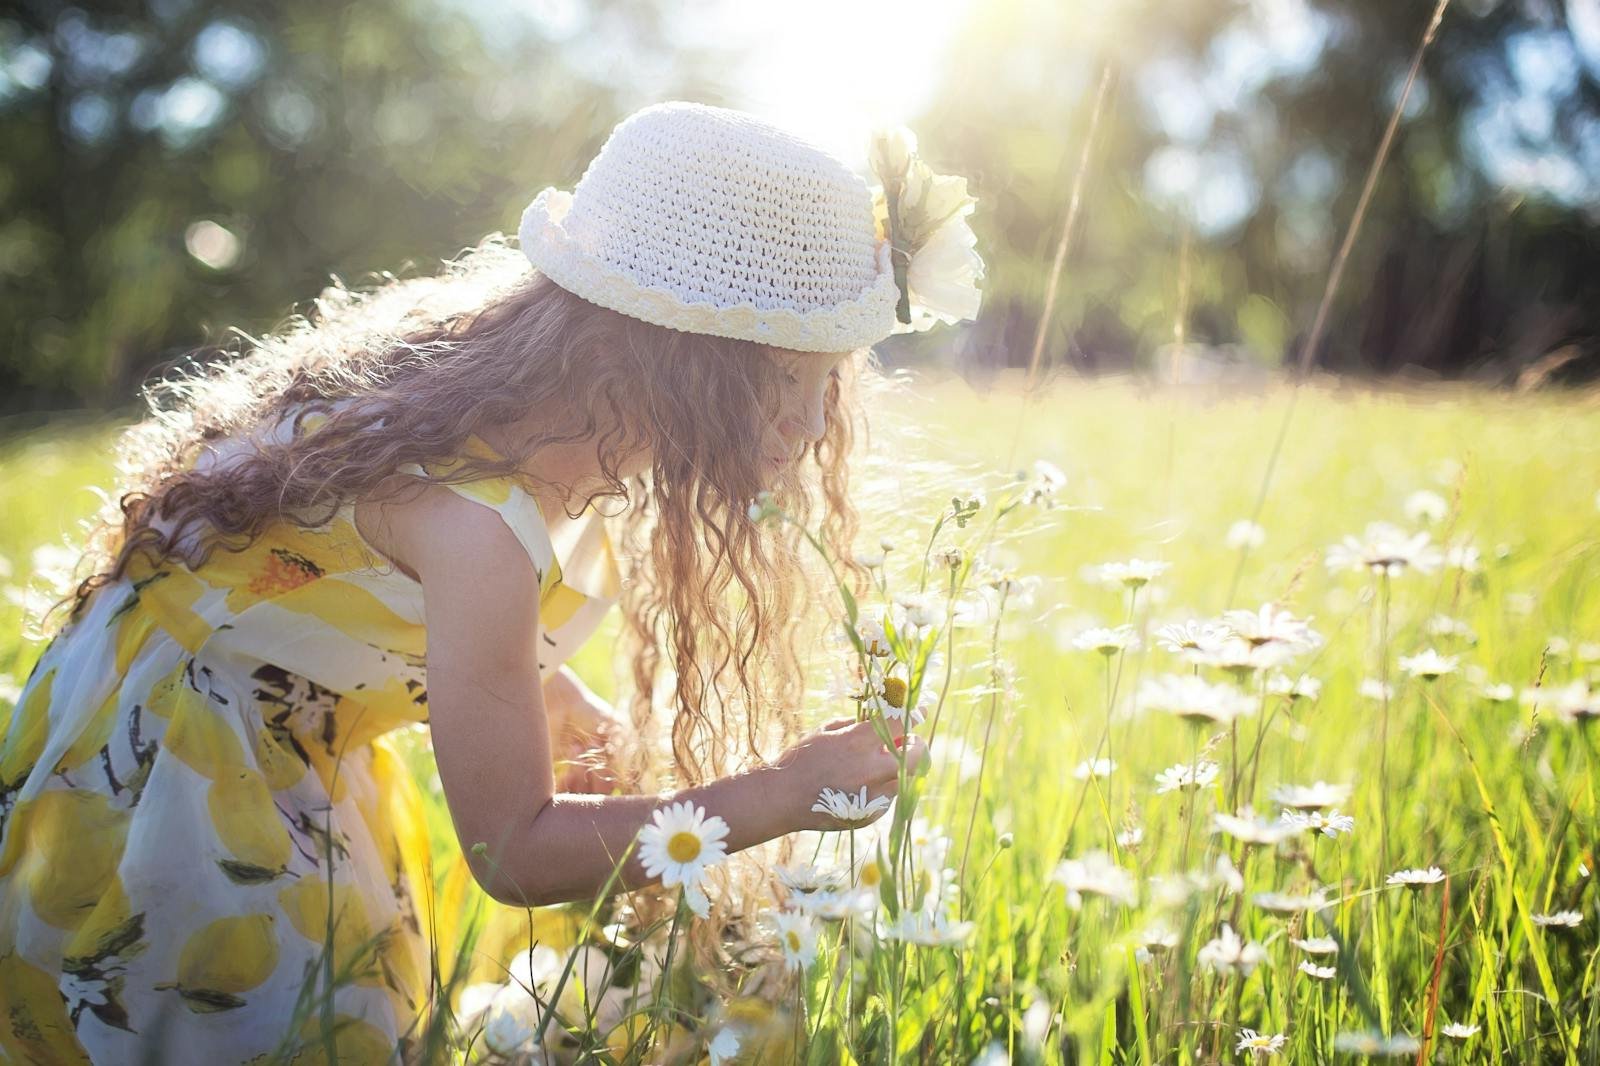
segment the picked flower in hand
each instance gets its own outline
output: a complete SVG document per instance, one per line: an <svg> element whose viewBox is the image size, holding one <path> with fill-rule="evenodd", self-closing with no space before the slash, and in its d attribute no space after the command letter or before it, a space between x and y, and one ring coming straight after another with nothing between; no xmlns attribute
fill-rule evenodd
<svg viewBox="0 0 1600 1066"><path fill-rule="evenodd" d="M977 283L984 278L984 262L976 250L976 237L966 220L977 204L968 193L965 177L935 174L916 154L915 134L902 126L875 132L868 159L881 184L874 189L874 210L879 240L889 242L896 281L901 291L893 333L923 332L939 322L952 323L976 318L982 298Z"/></svg>
<svg viewBox="0 0 1600 1066"><path fill-rule="evenodd" d="M873 797L869 802L867 795L867 788L863 785L858 795L825 787L819 795L819 800L810 808L813 812L827 814L836 820L842 828L857 828L872 821L890 806L890 799L886 796Z"/></svg>

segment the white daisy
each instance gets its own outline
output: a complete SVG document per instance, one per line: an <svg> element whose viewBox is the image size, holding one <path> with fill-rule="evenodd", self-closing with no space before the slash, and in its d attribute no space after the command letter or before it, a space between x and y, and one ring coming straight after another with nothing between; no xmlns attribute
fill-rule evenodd
<svg viewBox="0 0 1600 1066"><path fill-rule="evenodd" d="M1447 1037L1458 1040L1466 1040L1477 1034L1480 1030L1479 1026L1475 1024L1449 1023L1441 1027L1441 1034Z"/></svg>
<svg viewBox="0 0 1600 1066"><path fill-rule="evenodd" d="M1022 495L1022 503L1027 504L1038 504L1046 509L1053 506L1060 491L1066 486L1067 478L1060 468L1043 459L1036 459L1032 465L1032 477ZM1028 475L1024 473L1020 476L1026 480Z"/></svg>
<svg viewBox="0 0 1600 1066"><path fill-rule="evenodd" d="M1295 913L1312 912L1323 909L1330 905L1323 890L1317 890L1312 892L1298 895L1289 893L1275 892L1256 893L1252 898L1255 905L1263 909L1280 913Z"/></svg>
<svg viewBox="0 0 1600 1066"><path fill-rule="evenodd" d="M1267 959L1267 951L1259 943L1242 941L1229 924L1224 922L1220 936L1209 941L1197 953L1197 962L1203 968L1226 974L1237 972L1247 977L1255 967Z"/></svg>
<svg viewBox="0 0 1600 1066"><path fill-rule="evenodd" d="M911 943L926 946L957 946L969 939L976 927L971 921L953 921L942 913L911 910L901 911L897 920L885 924L879 933L883 939Z"/></svg>
<svg viewBox="0 0 1600 1066"><path fill-rule="evenodd" d="M1459 639L1467 643L1475 643L1477 639L1475 631L1465 622L1441 613L1433 616L1426 624L1425 628L1429 635Z"/></svg>
<svg viewBox="0 0 1600 1066"><path fill-rule="evenodd" d="M889 808L891 801L888 796L878 796L868 800L866 786L862 786L857 795L825 787L820 794L818 802L812 805L811 811L828 815L845 828L854 828L867 824Z"/></svg>
<svg viewBox="0 0 1600 1066"><path fill-rule="evenodd" d="M931 593L906 592L896 596L894 602L899 611L899 624L905 628L920 630L930 629L944 622L945 610L944 603Z"/></svg>
<svg viewBox="0 0 1600 1066"><path fill-rule="evenodd" d="M868 915L876 908L877 892L871 889L856 888L842 891L818 891L796 897L791 902L796 909L821 919L836 921Z"/></svg>
<svg viewBox="0 0 1600 1066"><path fill-rule="evenodd" d="M1267 690L1274 695L1286 695L1292 700L1316 700L1320 695L1322 685L1321 681L1308 675L1302 674L1292 678L1280 672L1271 675L1267 682Z"/></svg>
<svg viewBox="0 0 1600 1066"><path fill-rule="evenodd" d="M699 880L685 881L683 888L683 897L685 903L693 914L701 918L709 917L709 899L705 891L703 883Z"/></svg>
<svg viewBox="0 0 1600 1066"><path fill-rule="evenodd" d="M1091 778L1107 778L1116 768L1116 764L1113 760L1106 758L1082 761L1076 766L1073 772L1074 777L1079 780L1087 780Z"/></svg>
<svg viewBox="0 0 1600 1066"><path fill-rule="evenodd" d="M710 1066L722 1066L736 1055L740 1048L740 1040L736 1031L729 1027L723 1027L707 1045L707 1050Z"/></svg>
<svg viewBox="0 0 1600 1066"><path fill-rule="evenodd" d="M1223 614L1222 621L1232 633L1254 646L1270 643L1286 644L1305 650L1313 649L1321 645L1322 637L1309 627L1309 619L1298 619L1291 613L1269 603L1262 606L1258 611L1242 610L1230 610Z"/></svg>
<svg viewBox="0 0 1600 1066"><path fill-rule="evenodd" d="M1442 554L1426 532L1408 534L1389 523L1375 522L1368 525L1362 536L1348 535L1338 544L1332 546L1325 552L1325 563L1331 571L1346 570L1367 571L1397 576L1410 569L1427 574L1438 568L1442 561Z"/></svg>
<svg viewBox="0 0 1600 1066"><path fill-rule="evenodd" d="M1403 869L1390 874L1386 880L1387 885L1401 885L1412 888L1418 888L1441 882L1445 875L1439 867L1435 866L1424 869L1420 868Z"/></svg>
<svg viewBox="0 0 1600 1066"><path fill-rule="evenodd" d="M1445 553L1445 564L1451 568L1467 573L1476 573L1482 570L1481 554L1476 546L1466 541L1455 541L1447 547Z"/></svg>
<svg viewBox="0 0 1600 1066"><path fill-rule="evenodd" d="M861 697L865 715L881 715L888 720L904 721L909 713L912 726L922 723L928 694L920 691L917 703L908 709L906 705L910 688L904 679L894 676L885 676L874 679Z"/></svg>
<svg viewBox="0 0 1600 1066"><path fill-rule="evenodd" d="M1140 685L1135 696L1135 705L1142 711L1157 710L1194 723L1228 724L1241 717L1253 714L1256 709L1256 700L1226 682L1211 683L1191 674L1167 674L1145 679Z"/></svg>
<svg viewBox="0 0 1600 1066"><path fill-rule="evenodd" d="M1081 908L1084 894L1100 895L1127 906L1136 905L1138 896L1136 879L1102 850L1087 853L1082 859L1064 859L1056 866L1050 878L1064 887L1067 904L1074 910Z"/></svg>
<svg viewBox="0 0 1600 1066"><path fill-rule="evenodd" d="M1441 496L1433 491L1424 489L1412 493L1406 500L1403 506L1403 511L1408 521L1417 524L1428 524L1440 522L1448 515L1448 502Z"/></svg>
<svg viewBox="0 0 1600 1066"><path fill-rule="evenodd" d="M1377 678L1367 678L1362 681L1359 687L1359 693L1362 697L1381 702L1386 699L1392 700L1395 694L1395 690L1392 684L1386 684Z"/></svg>
<svg viewBox="0 0 1600 1066"><path fill-rule="evenodd" d="M1600 716L1600 690L1591 690L1588 682L1580 679L1559 687L1536 686L1524 689L1521 694L1522 701L1538 709L1551 709L1561 719L1570 723L1590 720Z"/></svg>
<svg viewBox="0 0 1600 1066"><path fill-rule="evenodd" d="M1197 789L1211 787L1216 781L1221 770L1218 764L1206 761L1202 761L1196 764L1177 764L1159 773L1155 777L1157 795L1184 789Z"/></svg>
<svg viewBox="0 0 1600 1066"><path fill-rule="evenodd" d="M821 868L809 863L798 863L793 865L778 865L773 871L778 880L790 893L801 894L836 890L844 885L845 871L832 868Z"/></svg>
<svg viewBox="0 0 1600 1066"><path fill-rule="evenodd" d="M817 927L806 914L790 911L778 911L773 914L779 944L782 950L786 966L792 970L803 970L815 962L817 950Z"/></svg>
<svg viewBox="0 0 1600 1066"><path fill-rule="evenodd" d="M1257 1057L1277 1054L1286 1043L1286 1034L1266 1035L1247 1028L1242 1030L1236 1049L1238 1053L1250 1052Z"/></svg>
<svg viewBox="0 0 1600 1066"><path fill-rule="evenodd" d="M1566 910L1548 914L1536 914L1531 916L1532 923L1541 927L1558 927L1575 928L1582 922L1582 914L1574 910Z"/></svg>
<svg viewBox="0 0 1600 1066"><path fill-rule="evenodd" d="M1412 676L1431 681L1443 675L1454 672L1458 665L1458 657L1442 655L1430 648L1412 656L1400 656L1398 661L1401 668Z"/></svg>
<svg viewBox="0 0 1600 1066"><path fill-rule="evenodd" d="M1243 876L1226 854L1218 854L1210 874L1205 880L1209 886L1222 888L1225 895L1231 896L1243 891L1244 885Z"/></svg>
<svg viewBox="0 0 1600 1066"><path fill-rule="evenodd" d="M729 831L727 823L719 816L706 817L705 809L686 800L654 811L650 822L639 831L639 860L649 877L660 877L663 885L669 887L680 884L697 886L707 867L720 862L726 857L725 838Z"/></svg>
<svg viewBox="0 0 1600 1066"><path fill-rule="evenodd" d="M1276 642L1253 644L1239 636L1230 636L1213 650L1188 652L1185 658L1197 665L1224 670L1243 680L1260 671L1280 668L1305 650L1299 645Z"/></svg>
<svg viewBox="0 0 1600 1066"><path fill-rule="evenodd" d="M1146 928L1140 935L1140 942L1148 950L1155 952L1164 952L1169 951L1176 947L1180 941L1179 934L1162 924L1155 924Z"/></svg>
<svg viewBox="0 0 1600 1066"><path fill-rule="evenodd" d="M537 1031L540 1020L538 1002L513 984L500 987L485 1013L482 1033L485 1046L495 1054L511 1057L530 1044Z"/></svg>
<svg viewBox="0 0 1600 1066"><path fill-rule="evenodd" d="M860 615L857 620L855 631L866 654L875 657L885 657L891 655L891 648L883 626L878 620L866 615Z"/></svg>
<svg viewBox="0 0 1600 1066"><path fill-rule="evenodd" d="M1240 550L1259 547L1265 542L1266 532L1262 526L1248 519L1234 521L1229 527L1224 538L1225 546L1233 550Z"/></svg>
<svg viewBox="0 0 1600 1066"><path fill-rule="evenodd" d="M1337 968L1333 966L1318 966L1308 960L1302 960L1297 967L1298 971L1318 980L1331 980L1337 976Z"/></svg>
<svg viewBox="0 0 1600 1066"><path fill-rule="evenodd" d="M1132 589L1140 588L1161 575L1170 568L1170 563L1162 561L1132 559L1125 562L1106 563L1098 568L1097 573L1098 580L1105 584Z"/></svg>
<svg viewBox="0 0 1600 1066"><path fill-rule="evenodd" d="M1290 943L1307 954L1314 955L1337 955L1339 948L1338 943L1333 937L1314 937L1305 939L1290 938Z"/></svg>
<svg viewBox="0 0 1600 1066"><path fill-rule="evenodd" d="M1078 634L1072 641L1074 647L1080 650L1096 652L1108 656L1124 651L1136 651L1141 646L1139 637L1131 625L1121 625L1113 628L1105 627L1093 627Z"/></svg>
<svg viewBox="0 0 1600 1066"><path fill-rule="evenodd" d="M1349 833L1353 832L1355 822L1352 816L1340 814L1336 807L1325 811L1311 811L1283 810L1280 820L1301 830L1319 832L1329 837L1336 837L1342 833Z"/></svg>
<svg viewBox="0 0 1600 1066"><path fill-rule="evenodd" d="M1211 833L1225 833L1247 844L1262 845L1273 845L1292 838L1301 832L1300 827L1280 821L1258 819L1247 807L1236 815L1223 812L1213 812Z"/></svg>
<svg viewBox="0 0 1600 1066"><path fill-rule="evenodd" d="M1480 692L1484 699L1490 702L1501 703L1510 702L1514 699L1516 694L1513 686L1507 683L1485 683L1480 687Z"/></svg>
<svg viewBox="0 0 1600 1066"><path fill-rule="evenodd" d="M1185 622L1163 625L1157 632L1157 640L1161 647L1176 654L1185 654L1196 651L1209 652L1218 649L1230 635L1230 631L1218 623L1207 621L1190 620Z"/></svg>
<svg viewBox="0 0 1600 1066"><path fill-rule="evenodd" d="M1314 810L1337 805L1348 800L1352 787L1344 784L1332 784L1319 780L1309 786L1283 785L1274 790L1273 799L1282 806L1301 810Z"/></svg>

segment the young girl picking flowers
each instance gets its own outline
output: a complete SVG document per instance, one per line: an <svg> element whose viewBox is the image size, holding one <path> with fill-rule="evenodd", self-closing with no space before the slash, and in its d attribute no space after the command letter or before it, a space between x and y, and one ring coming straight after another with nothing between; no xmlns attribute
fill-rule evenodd
<svg viewBox="0 0 1600 1066"><path fill-rule="evenodd" d="M417 790L388 735L425 722L464 862L494 899L522 906L595 897L656 810L685 801L726 822L729 852L829 822L813 809L823 788L893 796L899 762L871 721L838 718L798 740L802 670L795 625L811 599L795 525L756 522L749 504L764 490L802 525L820 508L822 539L844 560L856 522L847 494L856 382L879 338L977 313L966 188L926 173L904 137L879 142L880 195L823 150L743 112L672 101L643 109L618 124L571 194L546 188L523 213L519 254L491 238L436 276L325 294L317 313L227 361L153 391L153 414L123 437L118 509L92 539L85 577L4 725L0 759L0 1045L8 1061L245 1063L295 1050L297 1002L319 972L340 972L332 1050L316 1017L301 1038L341 1062L383 1062L410 1046L430 992L428 839ZM619 603L633 680L627 726L563 664ZM676 788L643 792L656 716L664 718ZM612 542L598 503L615 497L626 511L625 553ZM613 888L649 883L635 848ZM923 758L921 740L897 738L912 762ZM777 758L761 757L771 737L789 741Z"/></svg>

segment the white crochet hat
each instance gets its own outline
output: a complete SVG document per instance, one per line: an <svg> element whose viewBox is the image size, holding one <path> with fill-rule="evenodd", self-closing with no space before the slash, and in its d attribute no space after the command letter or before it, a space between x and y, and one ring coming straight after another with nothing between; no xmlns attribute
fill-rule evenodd
<svg viewBox="0 0 1600 1066"><path fill-rule="evenodd" d="M539 193L521 216L520 246L532 264L557 284L591 302L672 329L754 341L800 351L841 352L872 345L895 330L898 293L887 242L876 235L871 191L865 181L829 152L745 112L671 100L639 110L618 123L571 193L548 187Z"/></svg>

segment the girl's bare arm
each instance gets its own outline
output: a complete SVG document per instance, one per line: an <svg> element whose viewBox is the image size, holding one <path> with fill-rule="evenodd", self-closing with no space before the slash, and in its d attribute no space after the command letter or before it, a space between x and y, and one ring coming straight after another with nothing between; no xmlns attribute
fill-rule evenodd
<svg viewBox="0 0 1600 1066"><path fill-rule="evenodd" d="M897 763L868 724L834 723L793 747L772 765L667 795L591 796L556 792L546 711L537 668L539 577L521 545L496 513L443 488L431 487L414 500L384 509L386 548L418 575L423 586L428 634L428 689L433 745L448 807L468 861L484 889L501 902L534 905L591 897L601 890L651 812L666 802L689 799L729 822L728 849L738 851L797 829L823 826L808 809L823 786L856 789L865 784L874 795L893 793ZM616 887L633 887L650 882L635 858L630 858Z"/></svg>

